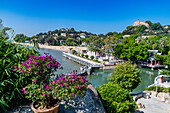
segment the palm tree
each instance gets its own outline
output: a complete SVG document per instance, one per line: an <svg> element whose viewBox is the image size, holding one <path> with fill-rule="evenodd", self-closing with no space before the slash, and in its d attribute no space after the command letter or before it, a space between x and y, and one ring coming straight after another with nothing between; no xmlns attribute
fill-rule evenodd
<svg viewBox="0 0 170 113"><path fill-rule="evenodd" d="M167 41L169 41L165 38L167 37L164 37L160 39L161 51L161 55L163 50L163 49L166 44L167 46Z"/></svg>

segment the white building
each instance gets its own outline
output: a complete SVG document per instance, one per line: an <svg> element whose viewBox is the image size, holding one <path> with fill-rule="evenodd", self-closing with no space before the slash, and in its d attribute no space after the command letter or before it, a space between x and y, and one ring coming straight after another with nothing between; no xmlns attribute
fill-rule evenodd
<svg viewBox="0 0 170 113"><path fill-rule="evenodd" d="M81 33L80 36L82 38L86 38L86 34L85 33Z"/></svg>
<svg viewBox="0 0 170 113"><path fill-rule="evenodd" d="M130 35L123 35L123 38L128 37L130 37Z"/></svg>
<svg viewBox="0 0 170 113"><path fill-rule="evenodd" d="M144 39L148 37L151 37L149 36L142 36L143 40Z"/></svg>
<svg viewBox="0 0 170 113"><path fill-rule="evenodd" d="M83 43L80 45L85 46L87 45L87 42L81 42Z"/></svg>
<svg viewBox="0 0 170 113"><path fill-rule="evenodd" d="M66 37L66 33L61 33L61 37L62 36Z"/></svg>

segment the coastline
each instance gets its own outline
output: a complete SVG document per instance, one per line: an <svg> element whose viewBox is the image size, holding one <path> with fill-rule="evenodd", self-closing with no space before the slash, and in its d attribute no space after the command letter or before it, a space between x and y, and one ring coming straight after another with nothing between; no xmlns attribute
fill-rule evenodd
<svg viewBox="0 0 170 113"><path fill-rule="evenodd" d="M87 47L79 47L79 46L47 46L47 45L41 45L40 43L39 46L40 48L45 48L45 49L53 49L53 50L64 51L64 52L70 52L70 48L74 48L72 50L76 50L77 52L82 52L82 50L87 50ZM28 46L33 46L33 44L30 44L30 43L17 43L17 44L28 45ZM16 42L15 42L16 43Z"/></svg>

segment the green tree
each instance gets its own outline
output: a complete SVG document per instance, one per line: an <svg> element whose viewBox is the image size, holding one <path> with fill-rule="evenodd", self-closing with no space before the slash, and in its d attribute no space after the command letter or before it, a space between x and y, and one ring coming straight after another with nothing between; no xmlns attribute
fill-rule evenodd
<svg viewBox="0 0 170 113"><path fill-rule="evenodd" d="M120 58L124 58L126 60L136 61L137 60L145 60L147 57L148 50L148 46L143 42L138 43L135 41L136 37L137 36L131 36L126 38L124 38L126 39L122 41L124 42L117 44L114 48L114 52L115 56L119 57Z"/></svg>
<svg viewBox="0 0 170 113"><path fill-rule="evenodd" d="M78 43L76 39L70 37L66 39L66 44L70 46L74 46L78 44L76 43Z"/></svg>
<svg viewBox="0 0 170 113"><path fill-rule="evenodd" d="M128 91L128 90L121 88L118 84L108 83L109 84L105 84L101 86L100 85L98 89L97 89L99 93L101 96L103 105L107 113L133 113L137 108L136 102L135 101L131 101L133 100Z"/></svg>
<svg viewBox="0 0 170 113"><path fill-rule="evenodd" d="M99 52L103 51L102 50L102 48L104 44L103 38L102 40L100 37L96 36L90 36L90 40L89 38L90 42L90 43L88 47L90 51Z"/></svg>
<svg viewBox="0 0 170 113"><path fill-rule="evenodd" d="M48 37L50 38L45 39L45 43L46 42L50 45L56 45L56 40L54 38Z"/></svg>
<svg viewBox="0 0 170 113"><path fill-rule="evenodd" d="M163 29L160 23L154 23L151 25L151 29L154 30L162 30Z"/></svg>
<svg viewBox="0 0 170 113"><path fill-rule="evenodd" d="M144 30L148 28L144 25L139 26L136 30L136 31L141 32L146 31Z"/></svg>
<svg viewBox="0 0 170 113"><path fill-rule="evenodd" d="M152 22L148 20L149 21L144 21L149 24L150 27L152 24Z"/></svg>
<svg viewBox="0 0 170 113"><path fill-rule="evenodd" d="M2 30L0 30L0 38L5 38L5 40L9 39L9 33L7 33L7 31L11 31L10 32L12 36L12 38L14 34L12 29L8 27L2 27L1 25Z"/></svg>
<svg viewBox="0 0 170 113"><path fill-rule="evenodd" d="M140 70L135 66L137 65L132 65L132 63L130 62L124 62L126 63L122 64L121 63L117 65L114 69L113 74L111 74L111 78L110 80L114 83L118 84L123 88L127 89L127 90L131 91L136 88L139 84L141 80L140 77L139 72L140 74Z"/></svg>
<svg viewBox="0 0 170 113"><path fill-rule="evenodd" d="M16 42L25 42L26 41L26 37L28 37L23 34L17 34L14 39Z"/></svg>
<svg viewBox="0 0 170 113"><path fill-rule="evenodd" d="M169 68L170 65L170 55L169 54L167 55L159 55L155 54L155 59L159 60L160 62L160 64L169 65L169 67L168 65L169 69L170 69L170 67Z"/></svg>

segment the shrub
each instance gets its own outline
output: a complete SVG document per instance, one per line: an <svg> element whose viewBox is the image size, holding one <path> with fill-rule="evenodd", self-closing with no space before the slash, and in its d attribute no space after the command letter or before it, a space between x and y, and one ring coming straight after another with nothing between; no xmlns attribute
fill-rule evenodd
<svg viewBox="0 0 170 113"><path fill-rule="evenodd" d="M72 50L72 54L75 54L76 51L74 50Z"/></svg>
<svg viewBox="0 0 170 113"><path fill-rule="evenodd" d="M103 59L103 61L108 61L108 59Z"/></svg>
<svg viewBox="0 0 170 113"><path fill-rule="evenodd" d="M94 56L90 56L90 59L93 60L94 58Z"/></svg>
<svg viewBox="0 0 170 113"><path fill-rule="evenodd" d="M10 108L11 108L25 102L25 100L21 90L22 88L23 87L30 83L31 83L31 79L28 77L21 77L21 74L16 72L13 72L13 66L25 61L29 58L29 54L33 55L35 54L39 54L39 52L34 49L36 48L31 48L27 46L27 47L20 45L12 43L9 41L1 40L1 36L0 38L0 77L0 95L1 97L0 102L0 106L1 110L7 111L7 107Z"/></svg>
<svg viewBox="0 0 170 113"><path fill-rule="evenodd" d="M70 52L73 48L69 48Z"/></svg>
<svg viewBox="0 0 170 113"><path fill-rule="evenodd" d="M80 56L80 53L78 53L78 56Z"/></svg>
<svg viewBox="0 0 170 113"><path fill-rule="evenodd" d="M160 92L166 92L164 93L170 92L170 88L165 88L157 86L157 91ZM150 87L146 87L145 90L154 91L156 91L156 86L152 86Z"/></svg>
<svg viewBox="0 0 170 113"><path fill-rule="evenodd" d="M81 54L81 57L84 57L84 54Z"/></svg>
<svg viewBox="0 0 170 113"><path fill-rule="evenodd" d="M86 60L88 57L88 55L85 55Z"/></svg>
<svg viewBox="0 0 170 113"><path fill-rule="evenodd" d="M162 70L161 74L164 75L170 75L170 71L168 70L164 70L166 69Z"/></svg>
<svg viewBox="0 0 170 113"><path fill-rule="evenodd" d="M74 55L77 55L77 52L75 52Z"/></svg>
<svg viewBox="0 0 170 113"><path fill-rule="evenodd" d="M83 53L86 53L88 51L86 50L82 50Z"/></svg>
<svg viewBox="0 0 170 113"><path fill-rule="evenodd" d="M133 100L128 91L128 90L121 88L119 85L115 84L114 84L110 82L111 83L105 84L102 86L101 86L97 89L99 93L101 96L103 105L106 111L106 112L111 113L130 113L135 111L137 107L135 100L134 102Z"/></svg>
<svg viewBox="0 0 170 113"><path fill-rule="evenodd" d="M132 65L132 63L130 62L124 62L126 63L122 64L121 63L117 65L114 69L113 74L111 74L111 81L115 83L120 85L121 87L129 90L130 91L131 91L137 87L141 79L140 78L140 74L139 76L140 70L135 66L137 65Z"/></svg>
<svg viewBox="0 0 170 113"><path fill-rule="evenodd" d="M94 59L98 61L98 57L97 57Z"/></svg>

